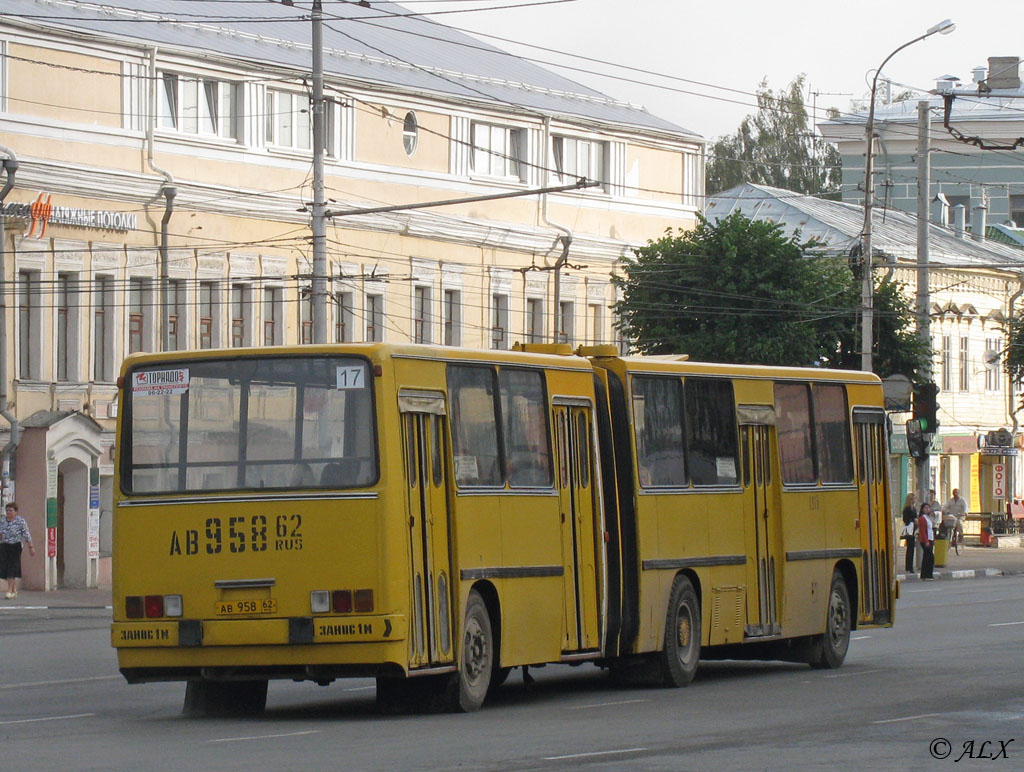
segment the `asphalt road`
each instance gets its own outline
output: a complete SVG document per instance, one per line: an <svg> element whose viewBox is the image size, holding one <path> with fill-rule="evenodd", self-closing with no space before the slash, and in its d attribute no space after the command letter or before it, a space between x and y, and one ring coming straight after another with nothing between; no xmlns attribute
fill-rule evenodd
<svg viewBox="0 0 1024 772"><path fill-rule="evenodd" d="M271 682L266 716L256 719L187 719L180 716L182 684L126 685L117 673L104 609L8 609L0 611L0 771L91 770L619 770L965 769L1018 769L1024 766L1024 706L1019 663L1024 652L1024 575L904 585L894 629L856 631L845 666L836 671L813 671L805 666L777 663L718 662L702 664L692 687L680 690L615 686L594 666L552 666L531 672L537 680L528 690L516 672L482 711L469 715L378 716L372 680L342 681L323 688L307 684Z"/></svg>

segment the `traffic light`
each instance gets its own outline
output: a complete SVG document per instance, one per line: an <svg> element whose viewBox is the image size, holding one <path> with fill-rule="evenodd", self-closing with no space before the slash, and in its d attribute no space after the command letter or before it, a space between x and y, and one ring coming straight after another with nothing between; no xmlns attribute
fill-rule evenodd
<svg viewBox="0 0 1024 772"><path fill-rule="evenodd" d="M906 422L906 433L909 453L914 458L918 459L927 457L929 443L922 432L920 419L911 419Z"/></svg>
<svg viewBox="0 0 1024 772"><path fill-rule="evenodd" d="M919 422L919 430L924 435L937 433L939 423L937 417L938 404L936 400L939 392L937 384L929 382L927 383L913 384L913 418Z"/></svg>

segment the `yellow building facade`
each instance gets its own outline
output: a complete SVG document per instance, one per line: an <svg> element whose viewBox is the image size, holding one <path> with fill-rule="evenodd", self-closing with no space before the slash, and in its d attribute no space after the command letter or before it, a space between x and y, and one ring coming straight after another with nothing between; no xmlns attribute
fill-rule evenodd
<svg viewBox="0 0 1024 772"><path fill-rule="evenodd" d="M5 497L17 499L41 550L24 564L26 587L93 586L108 582L116 376L123 356L138 351L311 343L312 333L310 206L312 199L308 21L293 23L300 10L266 3L246 10L266 23L244 25L225 17L203 24L154 16L143 2L116 1L119 12L105 16L76 1L56 6L31 0L11 0L0 17L0 153L6 175L2 214L3 374ZM442 26L439 39L407 50L408 21L385 21L354 37L325 29L326 161L328 300L328 342L379 340L507 349L516 341L620 344L613 311L615 262L668 228L693 226L703 195L703 138ZM498 195L507 198L377 214L362 209ZM581 178L596 183L584 189L541 195L529 191L572 184ZM352 6L354 24L370 11Z"/></svg>

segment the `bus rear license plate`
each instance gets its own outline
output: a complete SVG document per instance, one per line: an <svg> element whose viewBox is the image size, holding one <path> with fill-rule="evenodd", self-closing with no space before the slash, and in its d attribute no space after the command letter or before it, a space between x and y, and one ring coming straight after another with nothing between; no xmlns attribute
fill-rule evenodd
<svg viewBox="0 0 1024 772"><path fill-rule="evenodd" d="M260 614L272 614L277 613L277 604L275 599L260 599L256 600L217 601L215 609L217 616L230 616Z"/></svg>

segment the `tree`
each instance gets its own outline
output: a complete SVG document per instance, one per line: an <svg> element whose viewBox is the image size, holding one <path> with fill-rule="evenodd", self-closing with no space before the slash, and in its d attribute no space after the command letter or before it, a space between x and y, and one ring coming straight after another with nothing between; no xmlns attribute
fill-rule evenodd
<svg viewBox="0 0 1024 772"><path fill-rule="evenodd" d="M1018 388L1024 380L1024 315L1017 315L1008 319L1004 327L1007 337L1006 350L998 352L1003 361L1003 368ZM1018 409L1024 406L1024 396L1022 396Z"/></svg>
<svg viewBox="0 0 1024 772"><path fill-rule="evenodd" d="M838 199L841 177L841 157L836 149L816 136L809 122L802 94L805 76L801 74L777 94L767 87L767 81L762 81L757 91L758 113L744 118L735 134L719 138L713 145L707 168L707 193L712 195L745 182L768 185L806 194Z"/></svg>
<svg viewBox="0 0 1024 772"><path fill-rule="evenodd" d="M623 294L615 307L621 330L645 354L688 353L694 360L741 363L858 368L859 359L860 282L844 259L820 254L813 242L801 242L798 234L787 237L780 226L736 213L713 224L702 217L696 230L669 232L635 251L635 259L622 263L623 275L613 279ZM874 303L879 337L875 347L875 371L883 377L898 371L913 379L925 360L926 347L913 333L913 321L904 287L893 281L881 281Z"/></svg>

